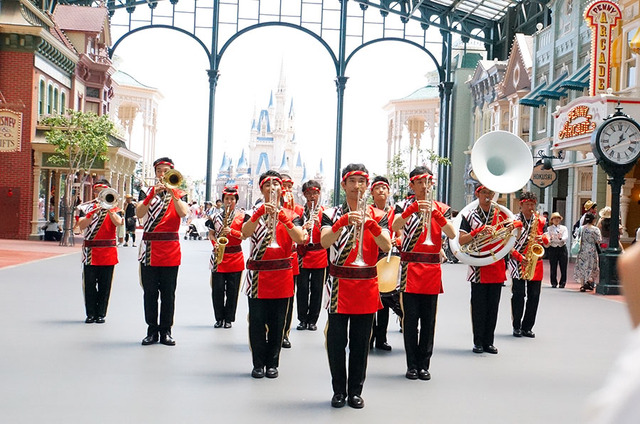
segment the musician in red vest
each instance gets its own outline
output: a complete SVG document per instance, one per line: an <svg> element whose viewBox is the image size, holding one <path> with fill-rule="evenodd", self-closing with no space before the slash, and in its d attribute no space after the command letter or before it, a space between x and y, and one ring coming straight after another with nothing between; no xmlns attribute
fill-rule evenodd
<svg viewBox="0 0 640 424"><path fill-rule="evenodd" d="M455 237L455 229L448 219L451 215L450 206L434 200L431 195L436 188L432 172L426 166L419 166L410 171L410 187L416 196L396 204L394 221L392 227L395 232L402 231L403 237L401 252L401 263L399 288L403 313L403 334L407 363L406 378L412 380L431 380L431 375L429 369L434 343L438 295L443 292L441 272L441 250L443 233L450 239Z"/></svg>
<svg viewBox="0 0 640 424"><path fill-rule="evenodd" d="M307 201L304 207L303 216L303 229L307 232L306 243L298 246L298 253L301 265L300 272L296 283L297 289L296 294L298 321L297 330L317 331L317 322L321 309L324 279L327 266L327 250L321 246L321 219L324 209L320 204L321 184L315 180L309 180L302 185L303 194Z"/></svg>
<svg viewBox="0 0 640 424"><path fill-rule="evenodd" d="M78 225L81 230L85 230L82 255L86 318L85 323L104 323L106 315L112 282L114 267L118 262L118 257L116 243L116 228L122 224L123 220L117 213L119 208L115 207L105 210L96 200L90 204L90 210L84 217L79 220ZM111 187L107 180L101 179L94 184L93 191L96 198L102 190Z"/></svg>
<svg viewBox="0 0 640 424"><path fill-rule="evenodd" d="M181 252L178 232L182 218L186 216L189 211L188 205L180 199L185 195L182 190L175 188L168 188L162 181L166 172L174 168L174 163L169 157L162 157L153 163L156 177L158 181L156 185L150 189L143 201L139 202L136 208L136 216L143 220L144 231L139 250L140 273L144 296L145 320L148 326L147 335L142 341L142 345L150 345L158 342L170 346L176 345L170 331L173 326L178 269L181 262ZM160 312L158 317L158 298L161 302Z"/></svg>
<svg viewBox="0 0 640 424"><path fill-rule="evenodd" d="M303 207L295 202L293 191L294 182L289 174L281 174L282 182L282 206L287 209L292 210L298 217L302 217L303 211ZM293 297L288 305L286 318L285 321L285 329L282 347L285 348L291 348L291 344L289 337L293 313ZM297 280L300 273L299 260L296 243L294 243L292 247L292 261L294 284L294 292L297 286Z"/></svg>
<svg viewBox="0 0 640 424"><path fill-rule="evenodd" d="M244 238L241 232L245 214L243 210L236 210L236 205L239 198L237 186L223 188L223 212L215 214L209 234L213 249L210 261L212 299L215 321L214 328L230 328L235 320L241 275L244 268L244 260L241 243ZM227 241L220 263L216 262L218 251L218 238L226 237Z"/></svg>
<svg viewBox="0 0 640 424"><path fill-rule="evenodd" d="M248 313L250 347L252 355L253 368L251 374L252 378L277 378L280 353L284 336L286 315L289 302L293 300L294 290L292 259L291 254L294 242L302 243L304 239L300 218L290 209L281 207L280 196L282 181L279 172L268 170L259 177L260 188L265 202L256 205L245 215L242 233L245 238L251 237L251 246L250 255L246 265L245 292L248 297L249 315Z"/></svg>
<svg viewBox="0 0 640 424"><path fill-rule="evenodd" d="M367 214L366 203L359 201L364 195L369 183L368 171L363 164L349 164L342 171L341 187L345 192L346 200L344 204L325 210L322 219L322 246L330 249L329 277L326 283L330 302L328 308L328 317L326 331L326 345L332 381L333 395L331 402L332 407L340 408L347 404L353 408L364 408L364 402L361 396L365 379L370 336L375 312L382 307L378 287L376 266L379 248L387 252L391 246L388 231L382 231L387 224L384 218L378 223ZM349 350L348 373L346 355L347 345Z"/></svg>

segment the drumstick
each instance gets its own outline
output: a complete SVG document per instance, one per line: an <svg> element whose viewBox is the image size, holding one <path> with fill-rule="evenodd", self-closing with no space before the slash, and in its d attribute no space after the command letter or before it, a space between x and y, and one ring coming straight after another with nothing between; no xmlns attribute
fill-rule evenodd
<svg viewBox="0 0 640 424"><path fill-rule="evenodd" d="M392 243L391 248L389 250L386 261L388 264L390 261L390 260L393 248L394 231L391 232L391 237Z"/></svg>

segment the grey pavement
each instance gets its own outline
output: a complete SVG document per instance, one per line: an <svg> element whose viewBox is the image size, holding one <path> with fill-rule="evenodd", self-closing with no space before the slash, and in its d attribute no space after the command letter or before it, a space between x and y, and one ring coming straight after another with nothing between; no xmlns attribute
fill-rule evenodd
<svg viewBox="0 0 640 424"><path fill-rule="evenodd" d="M389 326L389 343L394 347L392 352L371 351L363 397L367 405L362 410L330 408L331 387L322 329L327 318L324 311L317 332L295 331L295 315L291 335L292 349L282 351L279 378L257 380L250 378L251 364L246 323L247 297L240 295L237 321L232 329L214 329L208 272L209 241L182 241L183 263L180 269L173 334L177 342L176 347L139 345L146 332L135 248L119 248L120 262L116 269L106 324L85 324L79 252L0 269L0 319L3 345L0 364L0 423L184 423L225 422L394 423L400 421L439 423L584 423L584 410L589 395L601 386L614 358L622 347L630 327L625 305L617 299L580 293L574 289L543 288L534 339L511 337L509 286L503 290L495 344L499 350L498 355L472 353L469 295L465 264L444 264L445 293L440 296L431 382L405 380L406 366L402 338L397 322L392 319Z"/></svg>

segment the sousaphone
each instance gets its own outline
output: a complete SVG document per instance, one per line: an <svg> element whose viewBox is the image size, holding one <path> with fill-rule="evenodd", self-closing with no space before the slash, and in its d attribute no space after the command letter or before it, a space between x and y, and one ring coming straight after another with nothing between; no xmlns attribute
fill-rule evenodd
<svg viewBox="0 0 640 424"><path fill-rule="evenodd" d="M511 133L504 131L493 131L484 135L477 140L472 149L471 156L471 163L475 176L482 185L497 193L510 193L521 189L530 179L533 169L533 159L530 149L523 140ZM498 208L507 215L508 220L498 227L480 234L479 241L473 241L464 246L459 245L459 231L462 218L479 205L477 198L460 211L453 223L456 229L456 237L449 242L451 250L458 260L464 263L475 266L484 266L493 263L507 255L515 244L520 229L514 229L512 224L514 217L513 213L503 206L493 202L493 206Z"/></svg>

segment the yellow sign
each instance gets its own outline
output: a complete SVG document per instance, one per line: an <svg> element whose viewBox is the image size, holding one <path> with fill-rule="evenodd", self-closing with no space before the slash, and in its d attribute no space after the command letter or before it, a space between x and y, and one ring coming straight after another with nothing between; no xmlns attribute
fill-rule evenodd
<svg viewBox="0 0 640 424"><path fill-rule="evenodd" d="M592 121L592 116L589 112L589 107L585 105L580 105L571 109L567 114L567 119L558 133L558 139L570 138L592 132L593 132L596 127L596 123ZM573 122L577 120L580 122Z"/></svg>
<svg viewBox="0 0 640 424"><path fill-rule="evenodd" d="M13 152L21 150L21 140L22 118L22 114L8 109L0 109L0 152Z"/></svg>
<svg viewBox="0 0 640 424"><path fill-rule="evenodd" d="M617 25L622 16L619 6L614 2L607 0L596 0L589 5L585 12L584 17L588 24L592 29L591 70L590 95L604 94L610 85L610 64L612 31Z"/></svg>

